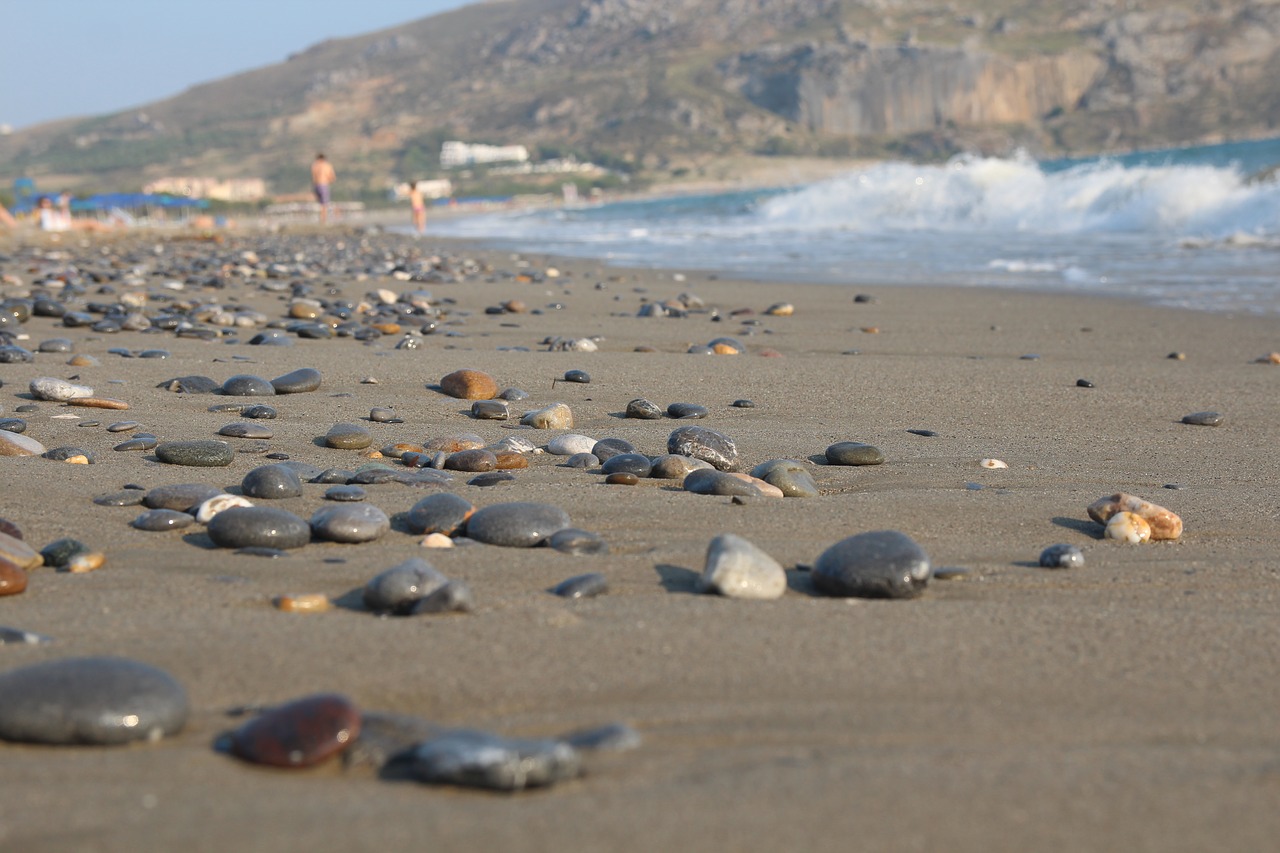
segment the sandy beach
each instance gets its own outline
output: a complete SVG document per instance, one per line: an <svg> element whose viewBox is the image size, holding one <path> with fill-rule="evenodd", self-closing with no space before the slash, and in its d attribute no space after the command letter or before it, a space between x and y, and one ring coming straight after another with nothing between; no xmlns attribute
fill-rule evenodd
<svg viewBox="0 0 1280 853"><path fill-rule="evenodd" d="M1266 850L1280 837L1280 575L1278 366L1256 361L1280 348L1276 318L1195 313L1095 297L928 287L858 287L737 282L701 273L616 270L595 262L493 252L462 243L337 229L320 234L228 234L217 243L173 233L41 244L40 253L129 254L158 263L245 256L293 267L276 277L228 274L224 286L165 290L168 274L69 300L80 310L132 290L254 309L284 319L291 295L259 284L301 281L315 298L358 301L377 289L429 291L444 315L417 348L395 348L403 334L249 346L254 329L222 328L216 341L128 331L104 334L39 316L10 329L27 350L61 337L101 364L71 367L64 352L0 366L0 418L21 417L44 447L77 446L93 453L95 465L0 457L0 511L36 549L68 535L106 553L106 564L85 575L35 568L25 593L0 598L0 624L53 637L46 645L0 645L0 671L80 655L119 655L159 666L186 687L192 711L184 731L157 743L107 748L1 744L0 849L7 851L276 850ZM159 534L129 527L141 508L95 506L92 497L134 484L206 483L233 490L271 451L327 469L369 461L319 440L337 422L363 425L377 447L472 431L491 443L516 434L543 445L557 434L471 418L468 404L431 388L457 368L478 369L531 394L513 412L566 402L581 435L626 438L645 454L663 454L676 421L623 418L628 400L699 403L711 411L699 424L732 436L745 469L776 457L805 461L821 496L734 501L686 492L670 479L618 486L542 452L509 483L481 489L460 474L446 487L480 507L507 501L549 502L609 543L607 556L478 545L430 551L401 526L364 545L316 541L275 560L214 548L200 526ZM549 788L508 795L387 778L334 760L307 771L258 768L214 750L215 739L244 721L230 711L327 691L342 692L363 709L416 715L441 724L537 738L622 721L643 735L637 750L587 756L584 776ZM272 398L274 436L221 469L162 465L151 452L116 452L112 421L133 419L163 440L209 439L238 416L208 410L229 398L157 388L177 376L278 376L308 366L324 375L319 391ZM807 570L827 547L855 533L889 529L909 534L939 567L967 569L910 600L840 599L816 594ZM373 575L416 555L473 589L473 613L383 619L350 605L315 614L281 613L271 602L280 593L320 593L347 603ZM720 532L743 535L787 568L789 591L774 601L736 600L697 592L708 541ZM317 246L367 242L369 258L474 258L480 271L440 283L300 270ZM1181 540L1132 545L1105 540L1085 507L1118 490L1167 506L1186 522ZM91 410L29 399L30 380L71 377L129 405L128 412ZM40 279L27 237L0 242L0 299L24 297ZM883 466L822 465L825 447L852 439L882 448ZM367 486L368 500L394 519L428 491L393 483ZM606 574L609 594L572 602L547 589L585 571ZM1058 571L1037 567L1040 550L1061 541L1084 549L1085 567ZM682 317L638 318L641 305L694 293L706 307ZM306 519L324 503L324 485L307 484L303 496L272 502ZM743 355L693 355L686 350L726 335L745 343ZM546 339L597 338L597 352L547 352ZM1226 416L1217 428L1180 423L1184 415L1212 409ZM169 358L123 358L110 349L167 349ZM371 423L372 407L392 407L403 423ZM511 299L541 312L485 313ZM589 372L589 385L557 381L572 368ZM764 313L777 302L795 307L788 317Z"/></svg>

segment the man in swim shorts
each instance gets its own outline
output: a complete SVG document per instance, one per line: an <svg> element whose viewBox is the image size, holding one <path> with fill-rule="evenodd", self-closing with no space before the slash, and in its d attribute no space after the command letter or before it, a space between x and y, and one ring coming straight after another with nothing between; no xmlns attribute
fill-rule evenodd
<svg viewBox="0 0 1280 853"><path fill-rule="evenodd" d="M336 178L336 174L332 166L327 160L323 153L318 153L311 167L311 172L314 194L320 206L320 220L321 224L327 223L328 212L331 201L331 186Z"/></svg>

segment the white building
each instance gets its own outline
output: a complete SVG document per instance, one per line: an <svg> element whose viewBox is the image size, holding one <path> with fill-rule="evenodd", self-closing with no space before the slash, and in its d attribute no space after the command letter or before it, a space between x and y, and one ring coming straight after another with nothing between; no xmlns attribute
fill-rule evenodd
<svg viewBox="0 0 1280 853"><path fill-rule="evenodd" d="M192 198L201 198L233 202L256 201L266 196L266 182L260 178L221 179L209 177L187 176L161 178L144 186L143 193L164 193Z"/></svg>
<svg viewBox="0 0 1280 853"><path fill-rule="evenodd" d="M467 143L460 141L444 141L441 148L440 161L442 168L453 168L475 164L501 162L525 162L529 160L528 149L522 145L500 146Z"/></svg>

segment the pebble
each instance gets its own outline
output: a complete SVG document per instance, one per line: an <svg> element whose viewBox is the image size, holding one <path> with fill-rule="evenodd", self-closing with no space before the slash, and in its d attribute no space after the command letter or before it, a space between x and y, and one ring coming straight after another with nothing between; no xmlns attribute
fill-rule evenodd
<svg viewBox="0 0 1280 853"><path fill-rule="evenodd" d="M1076 381L1076 386L1084 388L1095 388L1095 383L1087 379L1081 378Z"/></svg>
<svg viewBox="0 0 1280 853"><path fill-rule="evenodd" d="M558 531L547 540L547 544L554 550L571 555L599 555L609 553L609 548L603 537L596 533L570 527Z"/></svg>
<svg viewBox="0 0 1280 853"><path fill-rule="evenodd" d="M274 389L274 393L279 395L311 392L318 390L322 383L322 374L314 368L303 367L270 380L270 384Z"/></svg>
<svg viewBox="0 0 1280 853"><path fill-rule="evenodd" d="M110 745L142 740L153 741L180 731L186 723L189 707L185 691L168 673L147 664L117 657L82 657L38 663L0 674L0 738L12 741L61 745L77 744Z"/></svg>
<svg viewBox="0 0 1280 853"><path fill-rule="evenodd" d="M212 519L206 531L216 546L227 548L263 547L281 549L290 549L303 547L310 542L312 529L308 522L286 510L278 508L253 506L232 508L219 513Z"/></svg>
<svg viewBox="0 0 1280 853"><path fill-rule="evenodd" d="M691 403L682 403L679 402L670 404L667 408L667 415L676 419L701 419L709 416L709 410L704 406Z"/></svg>
<svg viewBox="0 0 1280 853"><path fill-rule="evenodd" d="M493 471L478 474L466 481L467 485L479 487L490 487L510 483L516 480L515 476L505 471Z"/></svg>
<svg viewBox="0 0 1280 853"><path fill-rule="evenodd" d="M270 439L274 436L272 430L260 424L248 423L232 423L222 427L217 431L218 435L229 437L261 440Z"/></svg>
<svg viewBox="0 0 1280 853"><path fill-rule="evenodd" d="M130 522L131 526L137 529L150 532L180 530L190 526L196 522L196 518L189 513L171 509L150 509L139 515Z"/></svg>
<svg viewBox="0 0 1280 853"><path fill-rule="evenodd" d="M220 392L226 396L275 396L277 392L270 381L262 377L245 374L239 374L229 378L221 385Z"/></svg>
<svg viewBox="0 0 1280 853"><path fill-rule="evenodd" d="M145 491L137 489L126 489L116 492L108 493L96 496L93 500L93 504L104 506L135 506L141 504L145 496Z"/></svg>
<svg viewBox="0 0 1280 853"><path fill-rule="evenodd" d="M326 612L332 608L332 603L328 596L318 593L304 593L300 594L284 594L276 596L272 599L272 603L275 608L284 612L303 613L317 613Z"/></svg>
<svg viewBox="0 0 1280 853"><path fill-rule="evenodd" d="M361 543L375 540L390 530L390 520L379 507L365 503L339 503L320 507L314 512L310 520L312 531L317 538L342 543Z"/></svg>
<svg viewBox="0 0 1280 853"><path fill-rule="evenodd" d="M419 544L421 547L430 548L451 548L455 547L454 541L447 535L440 533L431 533L425 535Z"/></svg>
<svg viewBox="0 0 1280 853"><path fill-rule="evenodd" d="M418 601L448 583L449 579L424 559L413 557L380 573L366 583L361 594L364 606L375 613L409 614Z"/></svg>
<svg viewBox="0 0 1280 853"><path fill-rule="evenodd" d="M584 370L575 369L564 372L563 381L573 383L588 384L592 381L590 375Z"/></svg>
<svg viewBox="0 0 1280 853"><path fill-rule="evenodd" d="M595 572L570 577L550 589L552 593L562 598L577 599L596 597L607 593L609 588L607 579L602 573Z"/></svg>
<svg viewBox="0 0 1280 853"><path fill-rule="evenodd" d="M939 433L933 430L927 429L907 429L908 433L924 437L938 437Z"/></svg>
<svg viewBox="0 0 1280 853"><path fill-rule="evenodd" d="M16 434L21 434L25 432L28 425L25 420L18 418L0 418L0 431L4 431Z"/></svg>
<svg viewBox="0 0 1280 853"><path fill-rule="evenodd" d="M743 537L731 533L718 535L710 541L706 554L704 568L698 584L702 590L733 598L756 599L774 599L782 596L787 586L786 574L781 565L769 555Z"/></svg>
<svg viewBox="0 0 1280 853"><path fill-rule="evenodd" d="M415 533L421 534L440 533L451 536L462 532L465 525L475 511L474 505L460 496L447 492L440 492L423 498L413 505L408 512L408 523Z"/></svg>
<svg viewBox="0 0 1280 853"><path fill-rule="evenodd" d="M171 509L183 512L187 512L209 499L222 494L222 490L212 485L201 483L187 483L160 486L147 491L144 496L143 501L148 508L159 509Z"/></svg>
<svg viewBox="0 0 1280 853"><path fill-rule="evenodd" d="M492 471L497 467L497 458L495 454L483 449L474 449L462 451L449 455L444 464L445 470L451 470L474 473Z"/></svg>
<svg viewBox="0 0 1280 853"><path fill-rule="evenodd" d="M1184 416L1181 420L1182 424L1208 426L1221 426L1225 421L1225 416L1218 412L1212 411L1203 411L1189 414Z"/></svg>
<svg viewBox="0 0 1280 853"><path fill-rule="evenodd" d="M44 445L35 439L10 430L0 429L0 457L39 456L47 450ZM10 423L19 419L9 419Z"/></svg>
<svg viewBox="0 0 1280 853"><path fill-rule="evenodd" d="M593 454L589 452L578 452L570 456L564 463L566 467L577 469L587 469L596 467L601 464L599 459Z"/></svg>
<svg viewBox="0 0 1280 853"><path fill-rule="evenodd" d="M270 464L257 467L248 472L241 481L241 489L244 495L252 498L267 499L283 499L303 495L302 479L292 467L282 464Z"/></svg>
<svg viewBox="0 0 1280 853"><path fill-rule="evenodd" d="M229 751L234 755L252 763L285 768L309 767L336 756L351 745L359 737L361 720L359 711L349 699L339 694L323 693L301 698L267 711L242 726L229 736Z"/></svg>
<svg viewBox="0 0 1280 853"><path fill-rule="evenodd" d="M1007 469L1008 467L1007 463L999 459L993 458L985 458L979 461L980 466L989 469Z"/></svg>
<svg viewBox="0 0 1280 853"><path fill-rule="evenodd" d="M224 467L230 465L235 455L231 446L226 442L214 440L196 440L159 443L155 449L156 456L162 463L192 467Z"/></svg>
<svg viewBox="0 0 1280 853"><path fill-rule="evenodd" d="M1132 544L1138 544L1147 542L1152 538L1153 532L1151 527L1145 519L1136 513L1127 511L1120 511L1112 515L1106 523L1104 534L1105 538Z"/></svg>
<svg viewBox="0 0 1280 853"><path fill-rule="evenodd" d="M1122 511L1134 513L1146 521L1150 529L1150 538L1154 540L1176 540L1181 536L1183 529L1182 519L1176 514L1161 506L1144 500L1136 496L1121 492L1098 499L1087 508L1088 515L1095 521L1101 524L1107 524L1114 515Z"/></svg>
<svg viewBox="0 0 1280 853"><path fill-rule="evenodd" d="M523 455L517 452L507 451L495 453L495 465L498 470L512 470L525 469L529 467L529 462Z"/></svg>
<svg viewBox="0 0 1280 853"><path fill-rule="evenodd" d="M444 376L440 382L441 391L449 396L460 399L479 400L489 400L498 396L499 388L494 378L488 374L478 370L468 369L460 369Z"/></svg>
<svg viewBox="0 0 1280 853"><path fill-rule="evenodd" d="M723 496L763 497L763 493L751 480L734 476L729 473L709 468L692 471L684 479L682 484L683 490L696 494Z"/></svg>
<svg viewBox="0 0 1280 853"><path fill-rule="evenodd" d="M811 575L815 588L827 595L887 598L911 598L922 593L931 576L930 560L923 549L907 535L898 531L886 530L859 534L837 542L822 553L814 565Z"/></svg>
<svg viewBox="0 0 1280 853"><path fill-rule="evenodd" d="M755 408L757 404L753 401L748 399L738 399L733 401L730 405L735 408Z"/></svg>
<svg viewBox="0 0 1280 853"><path fill-rule="evenodd" d="M95 460L94 455L80 447L70 446L64 446L46 450L42 456L51 460L75 464L94 464Z"/></svg>
<svg viewBox="0 0 1280 853"><path fill-rule="evenodd" d="M646 456L638 453L628 452L614 455L604 459L602 466L602 472L607 475L620 474L627 474L635 478L647 478L652 470L651 460ZM598 453L592 454L600 458Z"/></svg>
<svg viewBox="0 0 1280 853"><path fill-rule="evenodd" d="M66 401L68 406L115 410L128 410L130 407L128 403L123 401L101 397L85 396L87 397L79 397Z"/></svg>
<svg viewBox="0 0 1280 853"><path fill-rule="evenodd" d="M274 407L263 404L258 404L243 409L240 413L243 417L259 420L270 419L274 419L278 417L278 412Z"/></svg>
<svg viewBox="0 0 1280 853"><path fill-rule="evenodd" d="M502 390L497 396L500 399L511 402L515 402L528 399L530 395L525 391L518 388L510 387Z"/></svg>
<svg viewBox="0 0 1280 853"><path fill-rule="evenodd" d="M151 433L137 433L132 437L123 442L113 446L113 450L122 452L155 450L159 444L158 437Z"/></svg>
<svg viewBox="0 0 1280 853"><path fill-rule="evenodd" d="M648 400L643 398L637 398L628 402L625 411L626 418L657 420L663 418L664 412L660 407Z"/></svg>
<svg viewBox="0 0 1280 853"><path fill-rule="evenodd" d="M555 402L543 408L525 413L522 417L520 423L538 429L572 429L574 422L573 413L569 406L562 402Z"/></svg>
<svg viewBox="0 0 1280 853"><path fill-rule="evenodd" d="M567 433L554 437L546 446L546 451L554 455L563 456L571 456L582 453L590 453L598 440L588 436L572 433Z"/></svg>
<svg viewBox="0 0 1280 853"><path fill-rule="evenodd" d="M591 446L590 452L602 462L606 462L614 456L622 454L637 454L637 448L630 442L621 438L612 437L599 440Z"/></svg>
<svg viewBox="0 0 1280 853"><path fill-rule="evenodd" d="M26 571L4 557L0 557L0 597L19 594L26 590L28 583L28 576Z"/></svg>
<svg viewBox="0 0 1280 853"><path fill-rule="evenodd" d="M967 578L972 574L968 568L951 566L949 567L938 567L933 570L933 579L942 581L963 579Z"/></svg>
<svg viewBox="0 0 1280 853"><path fill-rule="evenodd" d="M685 426L674 431L669 435L667 443L668 453L687 456L705 461L720 471L733 471L739 462L736 446L731 438L721 432L700 426Z"/></svg>
<svg viewBox="0 0 1280 853"><path fill-rule="evenodd" d="M142 425L136 421L123 421L114 423L107 425L107 431L111 433L129 432L138 428Z"/></svg>
<svg viewBox="0 0 1280 853"><path fill-rule="evenodd" d="M6 560L22 569L31 569L40 566L44 560L40 554L22 539L7 533L0 533L0 559Z"/></svg>
<svg viewBox="0 0 1280 853"><path fill-rule="evenodd" d="M633 486L638 484L640 478L635 474L628 472L614 472L608 474L605 479L605 483L611 485L622 485Z"/></svg>
<svg viewBox="0 0 1280 853"><path fill-rule="evenodd" d="M194 513L196 521L207 525L215 516L221 512L234 507L250 507L254 505L242 496L223 493L210 498L197 506Z"/></svg>
<svg viewBox="0 0 1280 853"><path fill-rule="evenodd" d="M764 313L771 316L791 316L794 312L794 307L791 303L782 302L771 305Z"/></svg>
<svg viewBox="0 0 1280 853"><path fill-rule="evenodd" d="M59 402L65 402L74 398L92 397L95 391L90 387L54 377L41 377L30 380L29 385L29 390L36 399L41 400Z"/></svg>
<svg viewBox="0 0 1280 853"><path fill-rule="evenodd" d="M828 463L832 465L857 466L879 465L884 463L886 459L885 454L876 446L862 442L850 441L843 441L831 445L826 449L825 454Z"/></svg>
<svg viewBox="0 0 1280 853"><path fill-rule="evenodd" d="M416 779L429 784L446 784L503 791L518 791L529 788L550 786L560 781L577 777L582 771L580 756L572 746L557 740L534 740L506 738L485 732L456 730L428 740L418 745L412 752L411 770Z"/></svg>
<svg viewBox="0 0 1280 853"><path fill-rule="evenodd" d="M162 382L157 386L176 393L197 394L207 394L219 391L222 386L211 378L197 375L178 377Z"/></svg>
<svg viewBox="0 0 1280 853"><path fill-rule="evenodd" d="M4 626L0 626L0 645L39 645L52 642L50 637L21 629ZM0 585L0 595L4 588Z"/></svg>
<svg viewBox="0 0 1280 853"><path fill-rule="evenodd" d="M512 547L532 547L538 545L557 532L570 526L569 516L560 508L549 504L528 502L512 502L492 505L476 511L468 521L466 531L469 538L488 544Z"/></svg>
<svg viewBox="0 0 1280 853"><path fill-rule="evenodd" d="M427 451L441 451L447 453L456 453L464 450L484 448L485 442L480 436L473 433L458 433L460 434L432 438L424 443L423 449Z"/></svg>
<svg viewBox="0 0 1280 853"><path fill-rule="evenodd" d="M1060 543L1047 547L1040 553L1038 562L1041 567L1057 569L1082 568L1085 564L1084 553L1078 546Z"/></svg>
<svg viewBox="0 0 1280 853"><path fill-rule="evenodd" d="M366 429L358 425L349 423L337 423L330 428L324 437L324 442L327 447L338 449L363 449L369 447L372 443L372 436Z"/></svg>
<svg viewBox="0 0 1280 853"><path fill-rule="evenodd" d="M650 477L656 479L684 480L687 475L693 471L705 469L713 469L712 465L707 461L677 454L668 454L653 458Z"/></svg>
<svg viewBox="0 0 1280 853"><path fill-rule="evenodd" d="M394 410L390 408L382 407L375 407L370 410L369 420L376 423L397 423L402 422L402 419L398 418Z"/></svg>
<svg viewBox="0 0 1280 853"><path fill-rule="evenodd" d="M351 485L341 484L339 485L334 485L325 491L324 496L326 500L341 502L355 502L364 501L367 497L367 493L365 489L358 485Z"/></svg>
<svg viewBox="0 0 1280 853"><path fill-rule="evenodd" d="M750 471L750 475L780 489L784 497L812 497L819 496L820 492L806 465L798 460L784 459L775 459L757 465Z"/></svg>
<svg viewBox="0 0 1280 853"><path fill-rule="evenodd" d="M417 601L413 606L410 615L420 615L473 612L474 608L474 596L468 585L458 580L451 580Z"/></svg>
<svg viewBox="0 0 1280 853"><path fill-rule="evenodd" d="M470 412L473 418L480 420L508 420L510 416L510 410L508 405L505 401L491 399L473 401Z"/></svg>

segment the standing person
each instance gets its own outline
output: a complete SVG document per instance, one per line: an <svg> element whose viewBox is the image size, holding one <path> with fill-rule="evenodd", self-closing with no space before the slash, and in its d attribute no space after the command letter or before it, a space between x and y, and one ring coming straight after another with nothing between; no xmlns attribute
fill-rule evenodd
<svg viewBox="0 0 1280 853"><path fill-rule="evenodd" d="M335 171L323 153L318 153L311 167L311 172L314 194L320 206L320 219L321 225L327 223L328 213L331 201L331 186L336 178Z"/></svg>
<svg viewBox="0 0 1280 853"><path fill-rule="evenodd" d="M412 211L412 219L415 230L419 234L425 233L426 215L425 204L422 191L420 187L420 182L414 180L410 186L409 199L411 203Z"/></svg>

